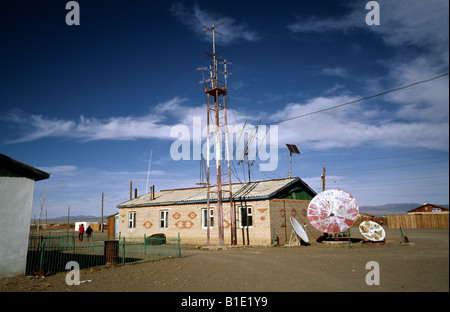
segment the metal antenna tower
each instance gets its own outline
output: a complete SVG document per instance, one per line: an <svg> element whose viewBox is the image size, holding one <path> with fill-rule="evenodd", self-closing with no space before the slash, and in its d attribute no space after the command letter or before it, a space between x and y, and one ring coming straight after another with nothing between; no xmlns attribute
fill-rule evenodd
<svg viewBox="0 0 450 312"><path fill-rule="evenodd" d="M221 130L225 135L225 149L227 162L228 176L231 230L231 244L235 245L236 241L235 212L233 206L233 200L231 182L230 156L227 117L226 100L225 100L227 92L226 77L231 74L227 72L226 61L223 62L224 66L224 82L218 80L218 64L219 60L216 55L215 38L216 34L222 36L222 34L216 31L217 27L223 24L223 22L209 27L202 25L204 29L203 33L212 32L212 54L205 53L212 58L213 64L209 67L210 76L208 80L205 80L204 73L208 68L202 67L197 69L202 71L203 79L200 83L204 84L207 101L207 157L206 161L207 167L207 227L207 244L210 245L210 193L217 193L218 224L219 240L219 245L224 245L224 233L223 218L222 193L227 191L222 188L222 174L221 163L222 153ZM217 185L216 191L211 190L210 179L210 125L214 125L215 141ZM210 112L214 112L214 120L210 121ZM210 103L212 98L214 104Z"/></svg>

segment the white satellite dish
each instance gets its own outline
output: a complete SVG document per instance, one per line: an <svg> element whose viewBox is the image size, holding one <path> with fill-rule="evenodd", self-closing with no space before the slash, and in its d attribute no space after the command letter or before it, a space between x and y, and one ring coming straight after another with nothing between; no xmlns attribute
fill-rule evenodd
<svg viewBox="0 0 450 312"><path fill-rule="evenodd" d="M338 233L343 232L352 226L358 217L359 209L358 205L354 197L345 191L333 189L324 191L316 195L311 201L308 207L307 214L309 221L318 230L325 233Z"/></svg>
<svg viewBox="0 0 450 312"><path fill-rule="evenodd" d="M290 220L291 224L293 228L296 233L301 239L307 243L309 242L309 240L307 234L304 230L300 223L294 218L291 215Z"/></svg>
<svg viewBox="0 0 450 312"><path fill-rule="evenodd" d="M385 237L385 232L382 226L375 222L371 221L363 221L359 226L359 230L363 237L371 241L383 241Z"/></svg>

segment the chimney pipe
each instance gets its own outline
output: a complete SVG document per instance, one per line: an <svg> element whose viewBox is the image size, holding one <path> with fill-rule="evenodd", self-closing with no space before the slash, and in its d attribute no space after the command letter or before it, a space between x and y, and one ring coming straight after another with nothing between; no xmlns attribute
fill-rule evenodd
<svg viewBox="0 0 450 312"><path fill-rule="evenodd" d="M135 199L137 196L137 188L135 188Z"/></svg>
<svg viewBox="0 0 450 312"><path fill-rule="evenodd" d="M153 185L152 188L152 200L156 199L155 198L155 185Z"/></svg>
<svg viewBox="0 0 450 312"><path fill-rule="evenodd" d="M130 201L132 198L132 180L130 180Z"/></svg>

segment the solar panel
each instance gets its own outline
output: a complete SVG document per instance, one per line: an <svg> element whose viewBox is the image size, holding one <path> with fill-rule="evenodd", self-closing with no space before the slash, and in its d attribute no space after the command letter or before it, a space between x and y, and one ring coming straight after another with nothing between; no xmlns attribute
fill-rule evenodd
<svg viewBox="0 0 450 312"><path fill-rule="evenodd" d="M290 144L286 144L287 147L290 153L296 154L300 154L300 152L297 147L296 145Z"/></svg>

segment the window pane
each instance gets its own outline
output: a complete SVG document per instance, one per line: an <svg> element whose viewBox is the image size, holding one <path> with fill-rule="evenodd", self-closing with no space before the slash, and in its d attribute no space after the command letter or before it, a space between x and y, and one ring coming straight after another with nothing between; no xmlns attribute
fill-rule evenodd
<svg viewBox="0 0 450 312"><path fill-rule="evenodd" d="M202 210L202 226L203 228L207 228L207 209L205 208L203 209ZM213 209L210 209L210 228L214 226L214 222Z"/></svg>
<svg viewBox="0 0 450 312"><path fill-rule="evenodd" d="M207 227L206 220L207 222L207 213L206 209L202 209L202 227Z"/></svg>
<svg viewBox="0 0 450 312"><path fill-rule="evenodd" d="M241 216L241 227L253 226L252 225L252 208L250 207L242 207L240 208Z"/></svg>
<svg viewBox="0 0 450 312"><path fill-rule="evenodd" d="M168 211L160 211L160 228L168 228Z"/></svg>
<svg viewBox="0 0 450 312"><path fill-rule="evenodd" d="M135 228L136 220L136 212L129 212L129 228Z"/></svg>
<svg viewBox="0 0 450 312"><path fill-rule="evenodd" d="M247 226L247 211L246 207L241 207L240 212L241 210L241 226L243 227Z"/></svg>

